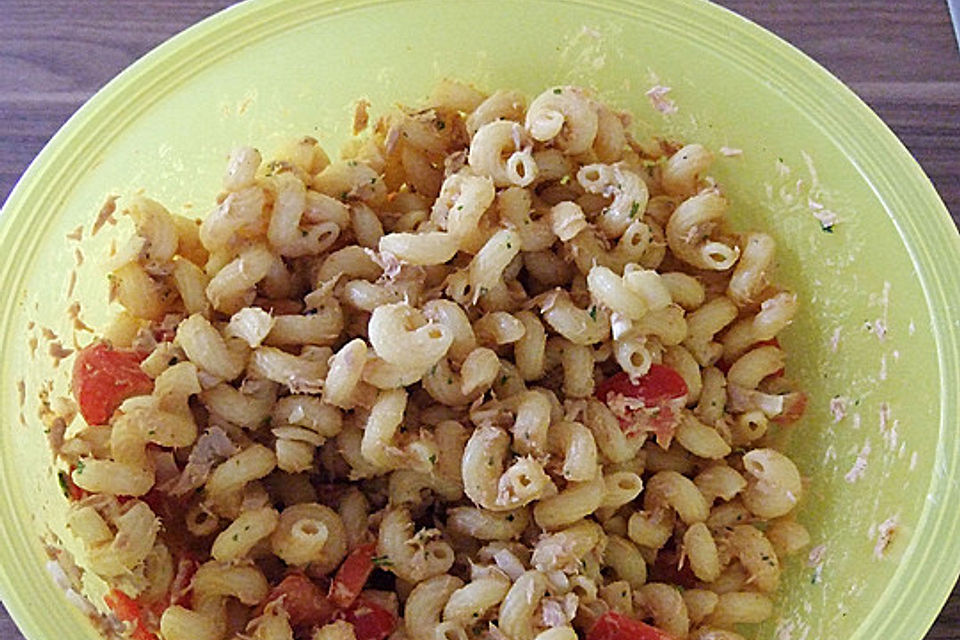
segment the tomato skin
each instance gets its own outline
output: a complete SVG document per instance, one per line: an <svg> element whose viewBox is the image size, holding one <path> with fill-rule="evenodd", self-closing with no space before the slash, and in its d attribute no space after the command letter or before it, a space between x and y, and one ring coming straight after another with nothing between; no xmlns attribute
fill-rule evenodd
<svg viewBox="0 0 960 640"><path fill-rule="evenodd" d="M72 373L72 391L85 421L90 425L103 425L108 423L113 414L123 401L132 396L150 394L153 389L153 381L139 366L146 354L136 351L115 349L105 342L97 342L86 347L77 354Z"/></svg>
<svg viewBox="0 0 960 640"><path fill-rule="evenodd" d="M371 543L357 547L344 560L330 586L328 597L335 606L342 608L347 608L351 606L360 594L374 568L372 559L375 553L375 545Z"/></svg>
<svg viewBox="0 0 960 640"><path fill-rule="evenodd" d="M359 597L351 608L339 612L337 617L347 621L353 626L356 640L384 640L395 630L397 622L396 618L392 613L373 602Z"/></svg>
<svg viewBox="0 0 960 640"><path fill-rule="evenodd" d="M309 627L325 624L331 620L335 612L335 608L320 588L303 573L297 572L288 575L270 591L263 604L283 598L281 605L288 615L292 627Z"/></svg>
<svg viewBox="0 0 960 640"><path fill-rule="evenodd" d="M673 369L657 363L651 365L649 371L636 384L631 381L627 373L622 371L603 381L598 387L595 394L599 400L606 401L609 393L618 393L629 398L639 399L648 407L656 406L668 401L684 396L688 393L687 385L681 376Z"/></svg>
<svg viewBox="0 0 960 640"><path fill-rule="evenodd" d="M606 611L591 628L587 635L587 640L674 640L673 638L661 630L613 611Z"/></svg>
<svg viewBox="0 0 960 640"><path fill-rule="evenodd" d="M132 625L131 640L158 640L157 635L147 630L144 618L144 612L138 603L120 590L114 588L104 597L104 601L118 619Z"/></svg>
<svg viewBox="0 0 960 640"><path fill-rule="evenodd" d="M659 445L665 449L669 446L677 427L680 411L683 407L688 391L685 381L675 370L664 365L652 364L648 372L635 383L622 371L601 382L594 395L610 407L617 416L621 428L628 437L647 432L653 432ZM640 401L644 408L635 410L615 409L618 397ZM643 409L655 410L649 412Z"/></svg>

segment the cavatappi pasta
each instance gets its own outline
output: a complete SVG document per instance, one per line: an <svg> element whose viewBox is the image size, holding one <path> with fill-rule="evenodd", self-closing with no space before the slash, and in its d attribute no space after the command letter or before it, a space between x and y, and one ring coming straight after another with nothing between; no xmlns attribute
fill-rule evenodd
<svg viewBox="0 0 960 640"><path fill-rule="evenodd" d="M736 233L727 225L728 199L707 176L714 156L703 145L635 141L628 119L577 86L553 86L531 100L512 90L484 94L465 84L444 82L424 109L395 109L332 159L311 137L294 141L268 163L251 147L232 152L214 211L197 224L141 196L126 203L136 234L113 260L112 295L122 308L115 323L75 359L73 386L84 419L59 451L72 501L69 526L87 551L81 563L111 587L107 601L129 635L139 640L384 640L628 640L632 638L739 638L735 626L771 617L784 558L808 544L808 533L793 517L804 490L800 471L772 445L774 432L801 417L806 398L782 374L786 357L775 337L797 313L797 298L769 280L775 241L763 232Z"/></svg>

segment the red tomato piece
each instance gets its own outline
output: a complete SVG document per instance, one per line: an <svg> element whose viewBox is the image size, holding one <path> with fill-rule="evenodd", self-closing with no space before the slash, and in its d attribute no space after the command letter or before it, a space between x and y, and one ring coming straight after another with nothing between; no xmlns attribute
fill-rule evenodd
<svg viewBox="0 0 960 640"><path fill-rule="evenodd" d="M375 603L361 597L357 599L354 605L350 608L341 612L338 616L353 625L356 640L383 640L395 630L397 622L396 618L392 613Z"/></svg>
<svg viewBox="0 0 960 640"><path fill-rule="evenodd" d="M613 611L608 611L600 617L587 634L587 640L674 640L669 635L657 628Z"/></svg>
<svg viewBox="0 0 960 640"><path fill-rule="evenodd" d="M104 597L104 601L118 619L131 625L131 639L136 640L158 640L157 636L148 630L144 617L144 612L138 603L120 590L113 589Z"/></svg>
<svg viewBox="0 0 960 640"><path fill-rule="evenodd" d="M106 425L117 408L129 397L151 393L153 389L153 380L139 368L140 363L147 354L129 350L118 350L103 342L97 342L83 349L77 354L72 373L72 390L83 417L89 425Z"/></svg>
<svg viewBox="0 0 960 640"><path fill-rule="evenodd" d="M341 608L349 608L358 597L374 568L372 559L375 553L375 545L371 543L357 547L344 560L330 586L328 597L333 604Z"/></svg>
<svg viewBox="0 0 960 640"><path fill-rule="evenodd" d="M265 604L282 598L282 607L289 616L291 627L308 627L325 624L332 619L335 609L322 590L305 575L299 572L289 574L271 590L263 604Z"/></svg>
<svg viewBox="0 0 960 640"><path fill-rule="evenodd" d="M654 406L686 395L688 391L685 381L676 371L669 367L656 363L651 365L649 371L635 384L631 382L627 373L622 371L601 382L595 394L598 399L606 401L607 395L612 392L621 394L626 397L639 399L647 406Z"/></svg>
<svg viewBox="0 0 960 640"><path fill-rule="evenodd" d="M618 418L621 428L629 436L653 431L659 444L664 448L668 447L676 429L678 415L685 403L688 389L684 380L675 370L664 365L652 364L647 374L634 383L625 372L620 372L600 383L595 394L598 399L606 403Z"/></svg>

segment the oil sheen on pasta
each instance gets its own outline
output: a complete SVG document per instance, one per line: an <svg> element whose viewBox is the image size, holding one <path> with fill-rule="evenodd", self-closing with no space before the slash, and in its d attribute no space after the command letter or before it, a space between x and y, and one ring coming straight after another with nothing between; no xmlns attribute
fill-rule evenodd
<svg viewBox="0 0 960 640"><path fill-rule="evenodd" d="M777 335L797 312L797 298L768 280L775 240L761 231L734 233L726 222L728 200L707 174L714 156L703 145L634 139L629 118L577 86L550 87L531 100L516 91L481 92L463 83L443 82L424 108L398 108L367 126L366 102L358 103L355 138L334 161L311 137L294 141L267 163L252 147L233 151L212 211L199 223L142 196L120 201L136 232L111 261L111 297L120 305L115 321L75 358L73 386L80 413L57 452L71 508L69 526L86 550L79 564L108 583L107 603L127 636L140 640L384 640L617 640L741 638L733 629L771 617L783 560L808 544L808 533L793 518L804 488L797 466L771 445L776 434L802 417L806 396L790 383Z"/></svg>

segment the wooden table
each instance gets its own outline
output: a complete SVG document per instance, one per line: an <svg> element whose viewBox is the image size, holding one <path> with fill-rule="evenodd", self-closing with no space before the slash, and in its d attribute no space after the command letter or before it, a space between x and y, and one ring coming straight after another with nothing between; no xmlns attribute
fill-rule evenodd
<svg viewBox="0 0 960 640"><path fill-rule="evenodd" d="M894 130L920 162L960 225L960 57L950 24L946 4L940 0L720 0L721 4L776 32L820 62L858 93ZM232 3L219 0L0 0L0 201L5 200L20 174L62 123L98 88L143 54L173 34ZM933 628L926 640L960 640L960 588L954 592ZM0 639L23 640L6 611L0 608Z"/></svg>

